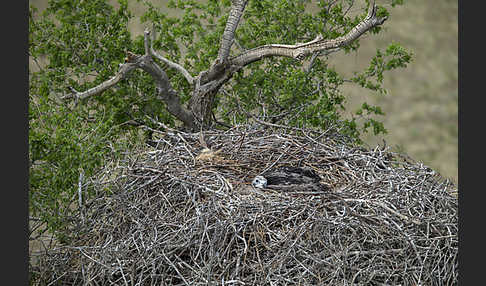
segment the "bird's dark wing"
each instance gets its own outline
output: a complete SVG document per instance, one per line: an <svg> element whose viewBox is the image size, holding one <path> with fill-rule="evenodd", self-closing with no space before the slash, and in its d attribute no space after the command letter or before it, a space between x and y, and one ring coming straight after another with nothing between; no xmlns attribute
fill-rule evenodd
<svg viewBox="0 0 486 286"><path fill-rule="evenodd" d="M274 170L270 171L264 174L264 176L267 180L267 188L284 191L321 191L329 189L327 185L320 183L321 179L319 175L312 169L303 167L298 167L284 166Z"/></svg>

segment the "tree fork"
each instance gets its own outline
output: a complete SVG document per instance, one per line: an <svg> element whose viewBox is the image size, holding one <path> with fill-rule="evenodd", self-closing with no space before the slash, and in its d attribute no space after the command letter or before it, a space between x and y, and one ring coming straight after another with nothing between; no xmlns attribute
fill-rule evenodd
<svg viewBox="0 0 486 286"><path fill-rule="evenodd" d="M145 54L141 56L129 53L128 62L121 65L116 75L97 86L82 92L72 89L73 94L63 97L80 99L99 94L115 85L133 70L139 68L150 74L154 80L157 92L156 96L165 103L168 112L184 123L187 128L194 130L207 129L211 127L213 119L212 109L214 108L214 100L219 90L227 81L231 79L234 73L252 63L267 57L277 56L290 57L301 61L307 56L324 51L335 51L355 40L375 26L382 25L388 17L377 18L375 1L371 1L366 17L345 35L334 39L324 39L320 34L313 40L306 43L299 43L294 45L272 44L264 45L244 52L229 59L229 54L234 41L236 30L248 0L233 0L232 6L221 41L218 55L209 69L194 77L182 66L167 59L159 54L153 49L149 31L145 31ZM193 88L192 95L187 107L182 106L177 92L173 88L166 73L153 61L154 57L181 73Z"/></svg>

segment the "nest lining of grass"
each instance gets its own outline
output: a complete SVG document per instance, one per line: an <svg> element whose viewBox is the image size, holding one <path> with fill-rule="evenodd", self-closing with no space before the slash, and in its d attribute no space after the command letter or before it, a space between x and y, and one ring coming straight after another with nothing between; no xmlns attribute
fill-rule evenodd
<svg viewBox="0 0 486 286"><path fill-rule="evenodd" d="M452 285L458 282L458 216L456 186L426 166L380 146L370 150L352 144L344 137L331 130L320 133L315 131L238 126L224 131L205 131L202 141L200 134L169 130L157 141L157 147L147 147L127 156L126 161L110 165L92 181L91 186L101 193L98 197L88 202L78 217L73 220L72 239L68 245L61 245L37 257L37 265L31 268L31 274L39 283L109 285L345 285L353 284L391 285ZM252 179L283 166L313 169L321 178L322 190L253 188L251 184ZM112 189L114 195L102 195L104 189Z"/></svg>

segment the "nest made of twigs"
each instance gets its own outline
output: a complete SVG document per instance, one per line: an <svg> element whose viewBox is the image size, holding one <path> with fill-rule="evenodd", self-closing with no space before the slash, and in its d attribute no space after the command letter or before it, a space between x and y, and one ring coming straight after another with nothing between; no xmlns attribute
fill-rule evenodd
<svg viewBox="0 0 486 286"><path fill-rule="evenodd" d="M458 283L458 216L456 186L422 164L390 151L383 146L369 150L349 143L335 133L285 129L253 129L248 126L238 126L225 131L205 131L202 143L200 133L186 133L174 130L168 131L157 142L156 148L145 148L114 167L107 168L91 183L96 190L111 189L115 195L101 195L87 204L73 229L73 239L69 245L62 245L38 257L38 263L30 272L41 283L104 285L427 285L450 285ZM321 183L327 187L321 190L256 188L251 185L252 179L284 166L312 169L321 179Z"/></svg>

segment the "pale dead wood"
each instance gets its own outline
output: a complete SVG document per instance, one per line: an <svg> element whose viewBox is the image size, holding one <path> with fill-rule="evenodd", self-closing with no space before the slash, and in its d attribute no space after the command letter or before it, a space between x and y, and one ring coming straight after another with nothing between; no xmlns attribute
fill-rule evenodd
<svg viewBox="0 0 486 286"><path fill-rule="evenodd" d="M74 88L71 88L71 93L60 98L65 99L69 99L73 98L78 99L84 99L91 96L100 94L104 91L116 85L120 81L128 76L128 74L136 68L136 64L132 63L125 63L120 66L118 72L113 77L102 83L98 85L83 92L76 91Z"/></svg>
<svg viewBox="0 0 486 286"><path fill-rule="evenodd" d="M291 57L300 60L311 54L324 51L338 49L352 42L358 38L364 33L372 28L383 24L387 19L387 17L378 18L376 15L376 10L377 8L373 0L369 7L367 16L350 31L346 35L333 39L325 39L319 34L315 39L306 43L300 43L292 45L271 44L258 47L243 53L231 59L229 63L239 66L244 66L266 57L276 56Z"/></svg>

